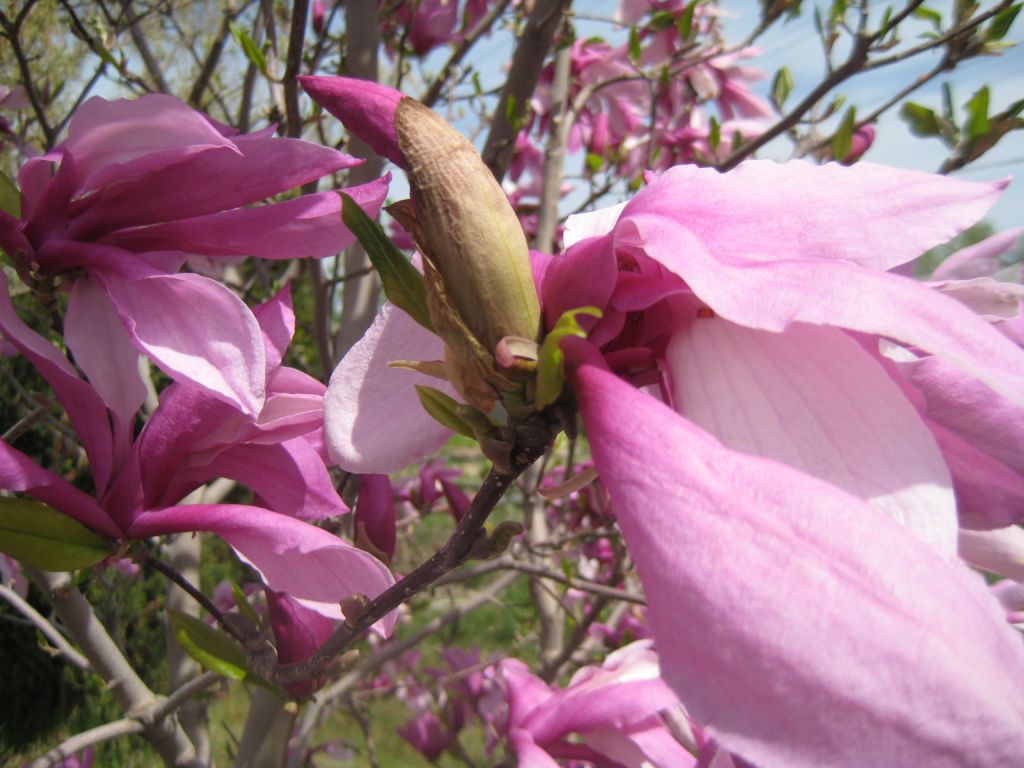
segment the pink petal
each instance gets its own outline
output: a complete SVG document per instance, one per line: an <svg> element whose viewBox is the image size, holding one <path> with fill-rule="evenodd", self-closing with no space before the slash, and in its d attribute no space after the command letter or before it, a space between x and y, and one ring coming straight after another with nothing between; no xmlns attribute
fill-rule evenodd
<svg viewBox="0 0 1024 768"><path fill-rule="evenodd" d="M295 329L295 319L292 302L291 283L284 286L276 295L269 300L252 308L253 314L259 324L263 337L267 360L267 369L268 375L279 367L286 351L291 342Z"/></svg>
<svg viewBox="0 0 1024 768"><path fill-rule="evenodd" d="M298 81L312 99L342 122L346 128L363 140L378 154L405 168L405 162L398 145L395 127L395 113L398 104L404 96L401 92L374 82L350 78L321 76L299 76Z"/></svg>
<svg viewBox="0 0 1024 768"><path fill-rule="evenodd" d="M427 414L420 404L413 385L420 384L434 387L456 397L450 384L409 370L389 367L388 362L396 360L442 360L444 355L440 339L420 326L402 311L386 303L369 330L342 360L332 375L324 402L324 416L328 448L331 458L347 471L361 474L388 473L398 470L434 452L444 444L451 433Z"/></svg>
<svg viewBox="0 0 1024 768"><path fill-rule="evenodd" d="M84 277L74 283L68 303L64 324L65 340L78 365L115 417L115 440L118 444L115 462L120 463L130 446L135 415L146 399L147 392L139 370L139 355L108 297L93 279Z"/></svg>
<svg viewBox="0 0 1024 768"><path fill-rule="evenodd" d="M930 278L937 281L948 280L965 280L982 277L990 277L1001 268L999 257L1011 249L1024 232L1024 226L1001 232L973 245L961 249L942 262Z"/></svg>
<svg viewBox="0 0 1024 768"><path fill-rule="evenodd" d="M390 560L394 556L396 541L396 518L392 488L389 477L382 474L361 475L359 482L359 493L355 510L355 524L358 530L361 526L366 537L373 546Z"/></svg>
<svg viewBox="0 0 1024 768"><path fill-rule="evenodd" d="M684 279L698 297L725 319L752 328L780 332L793 322L835 326L895 339L940 356L1015 402L1024 402L1024 354L1010 341L961 304L905 277L875 272L845 261L816 259L776 261L755 261L735 258L725 253L710 253L688 229L663 217L636 215L623 219L616 231L618 247L644 252Z"/></svg>
<svg viewBox="0 0 1024 768"><path fill-rule="evenodd" d="M782 334L750 329L716 318L700 318L694 310L694 319L676 332L665 353L672 374L675 409L734 451L773 459L825 481L871 503L947 553L956 552L958 521L951 480L938 446L914 408L882 368L857 342L838 329L793 323Z"/></svg>
<svg viewBox="0 0 1024 768"><path fill-rule="evenodd" d="M841 490L773 461L734 453L660 403L609 374L585 344L570 340L563 345L575 367L573 383L594 456L644 586L663 674L688 709L728 750L762 767L917 765L956 767L1012 764L1024 750L1024 650L978 577L921 542L887 516Z"/></svg>
<svg viewBox="0 0 1024 768"><path fill-rule="evenodd" d="M125 175L130 171L140 171L138 160L145 158L149 162L148 171L181 159L182 153L199 149L224 148L234 152L234 144L218 132L203 116L176 98L161 94L151 94L140 98L109 101L99 97L90 98L77 109L68 129L68 138L61 147L73 157L82 182L81 189L91 190Z"/></svg>
<svg viewBox="0 0 1024 768"><path fill-rule="evenodd" d="M96 532L112 538L122 538L123 534L108 514L98 505L94 499L71 485L60 477L39 466L26 456L0 439L0 490L23 493L48 505Z"/></svg>
<svg viewBox="0 0 1024 768"><path fill-rule="evenodd" d="M111 271L94 270L93 274L102 284L138 348L171 376L193 383L248 414L258 414L265 398L266 357L260 328L251 311L237 296L216 281L194 274L156 275L138 279L127 279Z"/></svg>
<svg viewBox="0 0 1024 768"><path fill-rule="evenodd" d="M1013 579L1024 583L1024 528L1015 525L998 530L980 531L964 530L960 532L959 545L959 554L963 560L978 568Z"/></svg>
<svg viewBox="0 0 1024 768"><path fill-rule="evenodd" d="M884 271L916 258L930 248L946 242L979 220L998 198L1008 182L970 183L944 176L863 163L848 167L832 163L820 166L800 161L782 163L766 160L748 161L726 174L692 165L672 167L636 196L624 210L622 219L642 213L661 216L685 225L715 256L754 261L801 259L844 260Z"/></svg>
<svg viewBox="0 0 1024 768"><path fill-rule="evenodd" d="M517 729L510 729L508 737L517 759L516 768L559 768L559 764L543 749L536 744L528 731Z"/></svg>
<svg viewBox="0 0 1024 768"><path fill-rule="evenodd" d="M311 656L330 636L333 626L331 620L293 600L286 594L266 589L267 614L273 633L279 661L284 664L303 661ZM313 680L290 684L286 687L295 696L306 696L324 684L326 677L320 677Z"/></svg>
<svg viewBox="0 0 1024 768"><path fill-rule="evenodd" d="M101 242L134 251L179 249L190 253L214 256L249 256L272 259L323 257L337 253L353 244L355 238L342 223L340 197L333 191L299 197L282 203L252 208L243 208L139 228L117 231L103 238ZM390 175L360 186L344 189L371 216L376 216L387 194Z"/></svg>
<svg viewBox="0 0 1024 768"><path fill-rule="evenodd" d="M304 605L330 618L342 619L339 600L358 593L374 598L395 581L386 566L368 554L325 530L281 514L253 506L223 504L219 505L184 505L148 511L136 517L129 535L135 538L184 531L205 531L216 533L235 549L241 558L257 570L271 589L287 593ZM380 622L387 635L391 632L395 619L393 613Z"/></svg>
<svg viewBox="0 0 1024 768"><path fill-rule="evenodd" d="M9 296L7 277L0 271L0 333L28 359L54 391L80 438L90 461L95 484L100 494L106 486L113 470L113 444L106 404L94 388L80 378L65 356L44 338L33 331L17 316Z"/></svg>

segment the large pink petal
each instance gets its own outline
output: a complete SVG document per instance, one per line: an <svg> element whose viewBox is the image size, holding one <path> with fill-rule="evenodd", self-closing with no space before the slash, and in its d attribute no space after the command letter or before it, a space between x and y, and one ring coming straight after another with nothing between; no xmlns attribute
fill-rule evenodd
<svg viewBox="0 0 1024 768"><path fill-rule="evenodd" d="M841 488L881 509L948 554L956 551L958 521L951 480L938 446L914 408L877 362L853 339L838 329L792 323L783 334L749 329L718 318L699 318L695 309L693 320L677 331L667 349L676 410L734 450L779 461Z"/></svg>
<svg viewBox="0 0 1024 768"><path fill-rule="evenodd" d="M259 571L267 586L279 592L286 592L304 605L330 618L343 619L339 603L344 598L358 593L374 598L395 581L387 567L370 555L325 530L288 516L253 506L223 504L219 505L183 505L144 512L134 520L130 535L135 538L185 531L205 531L217 534L236 550L243 559ZM380 621L388 635L396 620L393 614Z"/></svg>
<svg viewBox="0 0 1024 768"><path fill-rule="evenodd" d="M75 488L60 477L39 466L26 456L0 439L0 490L23 493L43 502L96 532L114 538L121 538L123 534L110 517L96 502L93 498Z"/></svg>
<svg viewBox="0 0 1024 768"><path fill-rule="evenodd" d="M173 377L193 383L248 414L259 414L265 395L266 358L263 339L258 323L249 308L233 293L215 281L196 274L155 275L137 279L127 279L112 271L93 270L93 275L100 281L137 346L160 367Z"/></svg>
<svg viewBox="0 0 1024 768"><path fill-rule="evenodd" d="M313 100L341 121L347 129L367 143L376 153L405 168L405 161L399 148L395 126L395 114L398 104L404 96L401 92L375 82L351 78L320 76L300 76L297 80Z"/></svg>
<svg viewBox="0 0 1024 768"><path fill-rule="evenodd" d="M178 249L191 253L213 256L250 256L272 259L284 259L328 256L345 249L354 242L354 237L342 223L340 197L333 191L299 197L282 203L252 208L244 208L133 229L117 231L103 238L102 242L133 251ZM375 217L387 194L390 175L366 184L343 190L359 203L370 216Z"/></svg>
<svg viewBox="0 0 1024 768"><path fill-rule="evenodd" d="M1024 355L1018 347L960 303L902 276L876 272L846 261L795 259L780 261L753 261L718 252L713 254L685 227L660 216L638 215L622 219L616 231L618 247L650 256L684 279L698 297L717 314L742 326L778 332L795 322L834 326L891 338L936 354L1016 402L1024 402Z"/></svg>
<svg viewBox="0 0 1024 768"><path fill-rule="evenodd" d="M55 392L80 438L89 458L94 481L99 493L106 487L112 471L113 444L106 404L94 388L80 378L65 356L44 338L33 331L17 316L9 296L7 277L0 271L0 333L28 359Z"/></svg>
<svg viewBox="0 0 1024 768"><path fill-rule="evenodd" d="M330 456L345 470L359 474L390 473L432 453L442 446L452 433L437 422L421 407L414 388L416 384L431 386L456 396L450 384L409 370L389 367L388 362L398 360L442 360L444 355L440 339L420 326L406 314L390 304L386 304L362 339L350 350L333 373L324 402L325 427Z"/></svg>
<svg viewBox="0 0 1024 768"><path fill-rule="evenodd" d="M82 182L81 191L88 191L120 178L135 175L144 170L151 171L180 159L186 152L222 148L234 152L234 144L218 132L205 117L176 98L162 94L152 94L136 99L122 99L111 101L98 97L91 98L78 108L68 128L68 138L61 147L73 157Z"/></svg>
<svg viewBox="0 0 1024 768"><path fill-rule="evenodd" d="M575 367L572 380L597 465L644 586L663 674L688 709L729 750L763 768L812 766L917 765L954 768L1014 763L1024 751L1024 651L979 578L919 540L887 516L841 490L774 461L741 455L729 450L670 409L611 375L583 342L564 344Z"/></svg>
<svg viewBox="0 0 1024 768"><path fill-rule="evenodd" d="M841 259L883 271L918 257L927 249L946 242L979 220L998 198L1008 182L970 183L944 176L863 163L847 167L832 163L820 166L800 161L778 163L768 160L749 161L727 173L690 165L672 167L637 195L624 210L622 218L640 214L657 215L685 225L713 254L757 261L777 261L793 259Z"/></svg>
<svg viewBox="0 0 1024 768"><path fill-rule="evenodd" d="M207 215L256 202L338 170L358 164L357 160L330 148L296 139L271 138L254 135L234 138L234 144L240 152L221 150L196 153L177 163L101 189L73 206L73 220L68 230L68 237L81 240L97 239L118 229Z"/></svg>
<svg viewBox="0 0 1024 768"><path fill-rule="evenodd" d="M115 465L120 464L130 447L135 415L146 399L147 392L139 368L139 354L105 292L91 278L85 277L74 282L68 303L64 325L65 340L77 364L113 414L115 421Z"/></svg>

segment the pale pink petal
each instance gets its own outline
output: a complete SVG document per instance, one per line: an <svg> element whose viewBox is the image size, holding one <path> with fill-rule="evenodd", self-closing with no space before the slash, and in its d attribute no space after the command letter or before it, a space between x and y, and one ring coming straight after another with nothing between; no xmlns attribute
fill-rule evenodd
<svg viewBox="0 0 1024 768"><path fill-rule="evenodd" d="M112 271L93 270L94 274L107 292L138 348L171 376L197 385L248 414L258 414L265 398L266 358L262 334L253 314L237 296L216 281L194 274L156 275L138 279L126 279Z"/></svg>
<svg viewBox="0 0 1024 768"><path fill-rule="evenodd" d="M362 339L345 356L332 375L324 402L325 429L330 457L347 471L361 474L386 473L396 471L434 452L446 442L451 432L432 418L421 406L414 388L416 384L431 386L457 397L449 383L406 369L388 367L388 362L398 360L442 361L444 354L440 339L420 326L406 314L390 304L386 304Z"/></svg>
<svg viewBox="0 0 1024 768"><path fill-rule="evenodd" d="M299 197L282 203L252 208L243 208L139 228L117 231L103 238L102 242L133 251L179 249L190 253L214 256L249 256L272 259L284 259L328 256L345 249L354 242L354 237L342 223L340 197L333 191ZM353 197L372 218L376 216L387 194L390 175L360 186L341 190Z"/></svg>
<svg viewBox="0 0 1024 768"><path fill-rule="evenodd" d="M623 219L616 231L617 245L628 251L644 252L684 279L698 297L717 314L742 326L778 332L795 322L834 326L895 339L937 355L1016 402L1024 402L1024 355L1018 347L960 303L902 276L876 272L844 260L796 259L769 262L740 259L724 253L711 254L689 229L661 216L636 215Z"/></svg>
<svg viewBox="0 0 1024 768"><path fill-rule="evenodd" d="M74 282L68 302L64 324L64 338L77 364L114 415L115 421L114 435L117 445L115 463L120 463L130 446L135 415L146 399L147 391L139 370L139 355L107 295L91 278L85 277Z"/></svg>
<svg viewBox="0 0 1024 768"><path fill-rule="evenodd" d="M665 406L611 375L583 342L572 339L563 344L576 367L572 379L594 456L643 584L663 675L687 708L727 749L759 766L858 768L869 765L957 768L1011 764L1024 752L1024 650L978 577L922 542L887 516L837 488L778 463L732 452Z"/></svg>
<svg viewBox="0 0 1024 768"><path fill-rule="evenodd" d="M565 223L565 230L563 236L563 243L566 250L585 239L592 237L602 236L612 231L622 212L626 206L626 202L594 211L569 216Z"/></svg>
<svg viewBox="0 0 1024 768"><path fill-rule="evenodd" d="M276 295L269 300L252 308L253 313L261 329L267 358L267 371L269 375L279 367L286 351L291 342L295 329L295 318L292 303L291 283L284 286Z"/></svg>
<svg viewBox="0 0 1024 768"><path fill-rule="evenodd" d="M877 362L856 341L838 329L793 323L782 334L750 329L716 318L698 317L695 308L692 319L674 335L666 351L673 384L674 408L733 450L782 462L870 502L946 553L956 552L958 521L950 476L934 439L912 405Z"/></svg>
<svg viewBox="0 0 1024 768"><path fill-rule="evenodd" d="M391 573L379 560L325 530L293 518L258 507L224 504L220 505L185 505L148 511L137 516L129 533L134 538L177 532L204 531L216 533L235 549L242 558L259 572L268 586L276 591L285 592L306 606L330 618L343 619L339 603L345 597L361 593L372 599L394 583ZM386 634L390 634L396 618L391 614L380 622Z"/></svg>
<svg viewBox="0 0 1024 768"><path fill-rule="evenodd" d="M1024 226L1001 232L975 244L959 250L942 262L930 278L937 281L958 280L967 280L975 278L990 277L1001 268L999 257L1013 247L1024 232Z"/></svg>
<svg viewBox="0 0 1024 768"><path fill-rule="evenodd" d="M113 444L106 404L94 388L81 379L65 356L44 338L30 329L17 315L10 300L6 276L0 270L0 332L23 355L28 359L54 391L80 438L89 458L94 481L100 494L106 486L112 472Z"/></svg>
<svg viewBox="0 0 1024 768"><path fill-rule="evenodd" d="M39 466L26 456L0 439L0 490L23 493L48 505L96 532L112 538L121 538L123 534L108 514L98 505L94 499L71 485L60 477Z"/></svg>
<svg viewBox="0 0 1024 768"><path fill-rule="evenodd" d="M404 96L401 92L375 82L350 78L321 76L298 76L298 81L312 99L342 122L347 129L367 143L375 152L404 168L405 162L399 147L395 126L395 113L399 102Z"/></svg>
<svg viewBox="0 0 1024 768"><path fill-rule="evenodd" d="M974 566L990 572L1011 578L1017 581L1024 581L1024 529L1018 526L1011 526L1003 529L984 531L961 530L959 540L959 553L962 559Z"/></svg>
<svg viewBox="0 0 1024 768"><path fill-rule="evenodd" d="M861 162L849 167L832 163L820 166L798 160L780 164L768 159L747 161L728 173L690 165L672 167L641 192L624 209L622 219L641 213L660 216L684 224L716 256L755 261L779 261L791 259L841 259L883 271L918 257L928 249L949 240L978 221L995 202L1008 182L973 183L936 175Z"/></svg>

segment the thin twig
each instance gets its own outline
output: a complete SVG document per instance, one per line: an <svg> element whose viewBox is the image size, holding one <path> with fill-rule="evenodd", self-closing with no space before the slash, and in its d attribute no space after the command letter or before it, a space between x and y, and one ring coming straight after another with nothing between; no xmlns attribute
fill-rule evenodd
<svg viewBox="0 0 1024 768"><path fill-rule="evenodd" d="M87 658L77 651L51 623L30 604L15 591L6 585L0 584L0 595L5 599L34 625L72 665L85 672L91 672L91 666Z"/></svg>

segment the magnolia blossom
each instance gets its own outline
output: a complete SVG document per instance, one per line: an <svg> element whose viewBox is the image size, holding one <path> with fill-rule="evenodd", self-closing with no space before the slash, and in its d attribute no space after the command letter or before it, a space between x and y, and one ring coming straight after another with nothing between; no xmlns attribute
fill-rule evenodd
<svg viewBox="0 0 1024 768"><path fill-rule="evenodd" d="M171 96L155 94L135 100L107 101L96 96L79 107L69 125L67 139L50 153L27 162L17 176L22 195L20 220L0 211L0 246L10 255L23 280L38 292L51 291L58 280L73 282L66 324L71 329L102 329L110 354L98 367L116 370L102 386L138 389L137 376L124 376L121 364L138 349L175 379L192 382L251 415L260 411L266 395L261 383L265 361L258 323L242 301L220 283L197 274L177 272L189 254L217 258L251 256L275 259L330 256L354 241L340 221L340 198L332 192L304 196L261 208L242 207L362 162L332 149L299 140L272 137L273 128L245 135L215 122ZM375 214L386 193L387 178L346 191Z"/></svg>
<svg viewBox="0 0 1024 768"><path fill-rule="evenodd" d="M60 351L25 325L15 314L0 274L0 330L38 370L64 406L83 443L90 462L97 496L89 496L0 440L0 489L23 493L45 503L101 535L120 541L187 531L215 532L262 575L268 586L331 618L341 618L339 600L353 594L377 595L394 581L385 564L327 531L298 518L319 519L348 512L334 488L319 451L323 385L302 373L280 365L281 353L289 341L295 325L286 291L256 311L262 325L263 358L272 362L259 373L268 396L261 412L251 417L201 389L172 383L137 438L132 439L132 420L118 428L118 403L105 400L104 391L83 380ZM235 478L252 489L258 501L270 506L226 504L175 504L203 483L222 476ZM381 630L390 631L393 616L381 623Z"/></svg>

